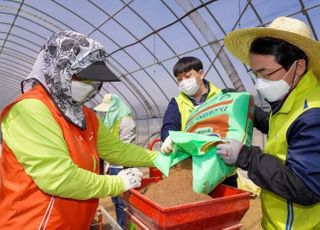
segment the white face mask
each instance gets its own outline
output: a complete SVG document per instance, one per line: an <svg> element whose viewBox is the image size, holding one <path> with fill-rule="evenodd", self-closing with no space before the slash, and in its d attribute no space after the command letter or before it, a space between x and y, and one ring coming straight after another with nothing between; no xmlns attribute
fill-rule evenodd
<svg viewBox="0 0 320 230"><path fill-rule="evenodd" d="M179 83L179 90L189 96L191 96L195 95L198 91L200 87L196 80L196 77L191 77L191 78L184 80L183 81Z"/></svg>
<svg viewBox="0 0 320 230"><path fill-rule="evenodd" d="M87 83L80 81L72 81L71 84L71 92L73 101L80 103L83 103L89 94L95 90L93 89L95 89L91 83Z"/></svg>
<svg viewBox="0 0 320 230"><path fill-rule="evenodd" d="M281 80L273 81L260 78L259 77L256 81L255 87L260 93L263 96L270 102L274 102L282 99L286 96L289 91L291 87L288 83L284 80L293 67L296 66L297 61L295 61L291 66L287 73L284 76Z"/></svg>
<svg viewBox="0 0 320 230"><path fill-rule="evenodd" d="M258 78L256 81L255 87L260 93L263 96L270 102L274 102L283 99L285 95L289 92L290 87L287 82L282 79L283 80L274 81Z"/></svg>

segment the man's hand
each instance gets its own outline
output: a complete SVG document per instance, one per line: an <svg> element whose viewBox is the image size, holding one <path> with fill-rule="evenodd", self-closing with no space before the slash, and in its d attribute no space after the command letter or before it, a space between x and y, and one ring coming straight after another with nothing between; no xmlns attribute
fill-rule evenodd
<svg viewBox="0 0 320 230"><path fill-rule="evenodd" d="M222 144L218 144L216 148L217 149L216 153L223 159L226 164L235 164L236 161L238 157L240 151L243 145L242 142L239 141L234 139L225 139Z"/></svg>
<svg viewBox="0 0 320 230"><path fill-rule="evenodd" d="M125 191L127 191L132 188L137 188L141 186L141 182L143 174L138 168L130 168L122 170L118 173L118 175L123 181L125 187Z"/></svg>
<svg viewBox="0 0 320 230"><path fill-rule="evenodd" d="M170 136L168 136L163 143L161 147L161 152L165 153L166 154L170 154L172 152L173 148L173 144L172 140Z"/></svg>

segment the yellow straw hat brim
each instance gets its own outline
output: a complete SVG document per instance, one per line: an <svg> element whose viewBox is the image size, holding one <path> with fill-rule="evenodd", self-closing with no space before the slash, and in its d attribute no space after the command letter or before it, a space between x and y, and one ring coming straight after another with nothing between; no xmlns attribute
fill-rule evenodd
<svg viewBox="0 0 320 230"><path fill-rule="evenodd" d="M268 37L280 39L289 43L297 47L305 52L308 58L308 69L311 69L318 79L320 79L320 43L315 40L295 33L271 28L261 27L253 28L242 29L230 32L224 39L224 44L227 49L238 59L245 64L250 65L249 54L250 47L252 42L256 39L262 37Z"/></svg>

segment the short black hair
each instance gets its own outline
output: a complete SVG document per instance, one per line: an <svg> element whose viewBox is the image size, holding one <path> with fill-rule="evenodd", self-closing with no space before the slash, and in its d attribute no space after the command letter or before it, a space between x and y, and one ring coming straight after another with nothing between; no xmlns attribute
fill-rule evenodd
<svg viewBox="0 0 320 230"><path fill-rule="evenodd" d="M201 61L197 58L196 57L188 56L189 57L184 57L178 60L178 61L175 65L173 69L173 72L176 77L180 74L182 73L187 72L193 69L194 70L198 72L199 71L203 69L203 65Z"/></svg>
<svg viewBox="0 0 320 230"><path fill-rule="evenodd" d="M271 55L275 56L276 61L281 65L287 70L289 70L295 60L302 59L306 60L306 64L307 66L308 62L307 56L304 51L303 51L297 47L287 42L280 39L269 37L262 37L256 39L251 43L250 52L251 53L256 54L267 55Z"/></svg>

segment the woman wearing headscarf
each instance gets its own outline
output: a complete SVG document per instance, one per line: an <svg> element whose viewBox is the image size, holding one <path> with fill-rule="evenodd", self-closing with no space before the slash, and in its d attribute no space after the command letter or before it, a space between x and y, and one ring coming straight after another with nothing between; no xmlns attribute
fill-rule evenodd
<svg viewBox="0 0 320 230"><path fill-rule="evenodd" d="M99 120L94 112L83 104L93 98L101 88L103 81L113 81L117 79L111 71L105 66L106 53L101 44L87 36L71 31L65 31L52 34L39 54L30 75L22 83L22 94L2 111L1 118L1 124L3 135L2 156L0 162L1 188L0 197L0 229L88 229L97 209L98 199L110 195L114 196L131 188L140 187L142 173L136 168L125 169L116 176L99 175L99 157L110 162L132 167L137 166L152 166L157 153L144 149L132 144L124 144Z"/></svg>
<svg viewBox="0 0 320 230"><path fill-rule="evenodd" d="M114 135L118 137L125 143L132 143L135 141L136 133L136 129L135 122L132 117L132 113L130 109L126 104L121 98L114 94L105 94L103 98L102 103L96 106L94 110L100 113L104 119L104 123L111 131ZM124 204L120 196L113 196L112 201L115 207L117 223L125 230L125 222ZM116 175L125 168L121 165L114 164L110 164L108 168L108 175Z"/></svg>

